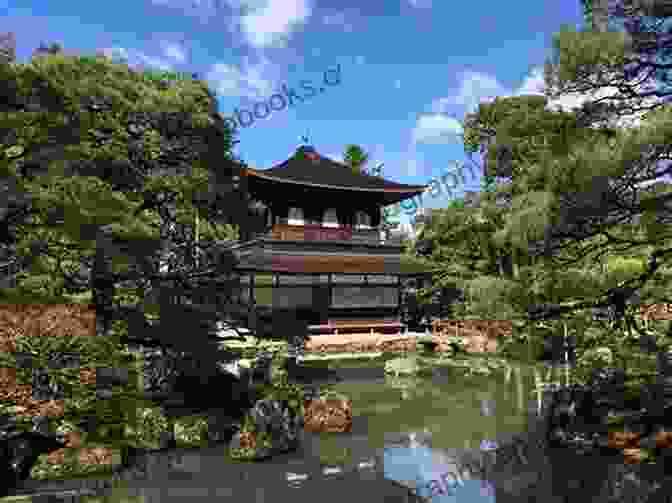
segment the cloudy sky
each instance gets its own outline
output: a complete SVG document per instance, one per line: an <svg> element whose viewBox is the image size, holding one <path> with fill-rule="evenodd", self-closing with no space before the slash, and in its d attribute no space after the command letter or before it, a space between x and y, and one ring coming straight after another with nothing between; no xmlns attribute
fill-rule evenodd
<svg viewBox="0 0 672 503"><path fill-rule="evenodd" d="M18 59L25 62L40 42L60 42L66 49L92 54L101 49L125 57L130 64L203 75L218 94L220 112L226 117L265 101L286 86L305 98L303 102L281 109L281 97L270 103L279 109L245 127L240 127L236 154L255 168L268 168L287 158L299 144L304 134L322 154L339 159L346 144L358 143L372 154L371 164L384 163L385 177L404 183L426 183L445 172L450 163L464 161L458 121L481 101L501 96L542 91L541 67L550 53L552 37L563 23L579 27L582 22L579 0L548 2L518 0L514 2L411 0L117 0L112 2L0 0L0 16L16 34ZM300 82L325 90L307 99ZM424 202L427 207L440 207L446 204L446 196ZM479 178L468 178L466 190L478 189Z"/></svg>

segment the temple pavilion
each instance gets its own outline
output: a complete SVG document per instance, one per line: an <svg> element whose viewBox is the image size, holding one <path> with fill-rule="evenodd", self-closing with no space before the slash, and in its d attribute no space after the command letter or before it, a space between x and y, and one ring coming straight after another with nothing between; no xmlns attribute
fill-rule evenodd
<svg viewBox="0 0 672 503"><path fill-rule="evenodd" d="M322 156L312 146L302 146L289 159L269 169L263 170L244 168L242 185L252 199L262 203L262 217L266 222L265 230L251 233L241 228L241 240L231 247L237 260L236 272L242 287L234 300L239 306L247 308L255 320L270 316L275 311L301 312L311 331L355 331L358 327L367 331L401 330L400 311L402 278L422 272L403 261L401 239L387 239L381 229L381 211L383 207L411 198L425 190L425 186L401 184L375 176L355 172L347 165Z"/></svg>

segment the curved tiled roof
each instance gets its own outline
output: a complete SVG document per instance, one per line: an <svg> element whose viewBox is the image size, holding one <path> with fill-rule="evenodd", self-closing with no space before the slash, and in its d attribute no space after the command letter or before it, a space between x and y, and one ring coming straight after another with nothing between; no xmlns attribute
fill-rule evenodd
<svg viewBox="0 0 672 503"><path fill-rule="evenodd" d="M370 192L389 192L406 194L410 197L425 190L427 186L401 184L370 175L355 173L346 165L322 156L310 147L302 147L296 152L306 154L303 158L295 156L269 169L261 170L247 168L247 174L258 178L276 182L337 189Z"/></svg>

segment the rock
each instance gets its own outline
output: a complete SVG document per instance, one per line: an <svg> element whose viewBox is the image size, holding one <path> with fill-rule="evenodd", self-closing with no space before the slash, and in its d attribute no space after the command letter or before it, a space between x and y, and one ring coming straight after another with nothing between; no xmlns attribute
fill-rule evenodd
<svg viewBox="0 0 672 503"><path fill-rule="evenodd" d="M257 443L256 439L256 435L254 432L246 431L244 432L239 432L235 433L231 441L230 446L231 449L256 449Z"/></svg>
<svg viewBox="0 0 672 503"><path fill-rule="evenodd" d="M627 448L623 449L624 461L629 464L638 464L642 462L642 461L646 459L646 454L642 449L638 448Z"/></svg>
<svg viewBox="0 0 672 503"><path fill-rule="evenodd" d="M113 454L111 449L107 447L92 447L90 448L83 448L79 450L78 455L79 464L87 466L100 465L113 465Z"/></svg>
<svg viewBox="0 0 672 503"><path fill-rule="evenodd" d="M513 332L513 325L512 321L498 320L442 320L434 326L435 337L438 337L440 342L439 351L444 351L441 343L441 339L460 337L464 340L464 350L469 353L493 352L497 350L497 339L504 337L510 337Z"/></svg>
<svg viewBox="0 0 672 503"><path fill-rule="evenodd" d="M655 437L656 447L663 449L664 448L672 448L672 431L661 430L657 433Z"/></svg>
<svg viewBox="0 0 672 503"><path fill-rule="evenodd" d="M305 427L306 431L315 432L350 432L352 428L352 401L344 397L334 398L336 399L322 398L304 401L305 419Z"/></svg>
<svg viewBox="0 0 672 503"><path fill-rule="evenodd" d="M277 454L289 452L296 449L300 444L303 418L290 409L289 404L279 400L264 399L256 402L254 406L245 418L249 421L249 426L243 426L242 430L234 435L230 444L230 451L232 456L255 460L265 459Z"/></svg>
<svg viewBox="0 0 672 503"><path fill-rule="evenodd" d="M76 448L81 447L82 443L82 436L80 433L72 431L74 432L69 432L64 435L64 440L66 444L66 447Z"/></svg>

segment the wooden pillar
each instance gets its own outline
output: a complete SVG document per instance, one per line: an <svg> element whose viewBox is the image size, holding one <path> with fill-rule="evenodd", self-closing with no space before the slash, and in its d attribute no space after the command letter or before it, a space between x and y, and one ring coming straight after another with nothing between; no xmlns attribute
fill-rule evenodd
<svg viewBox="0 0 672 503"><path fill-rule="evenodd" d="M329 300L328 304L327 315L327 319L328 321L331 315L331 309L333 301L333 277L332 279L333 274L332 273L328 273L328 280L327 284Z"/></svg>
<svg viewBox="0 0 672 503"><path fill-rule="evenodd" d="M245 273L249 279L249 285L247 285L248 291L248 324L256 329L257 322L255 309L254 308L254 300L253 296L254 290L254 273ZM241 287L245 288L246 284Z"/></svg>
<svg viewBox="0 0 672 503"><path fill-rule="evenodd" d="M251 307L255 305L256 304L256 300L254 297L255 272L251 272L249 276L250 277L249 288L249 302Z"/></svg>
<svg viewBox="0 0 672 503"><path fill-rule="evenodd" d="M379 227L381 223L381 212L379 207L375 206L376 207L371 207L368 212L370 216L371 220L371 226L375 228Z"/></svg>
<svg viewBox="0 0 672 503"><path fill-rule="evenodd" d="M396 309L395 316L400 319L400 315L402 300L402 288L401 275L397 275L397 296L398 300Z"/></svg>

